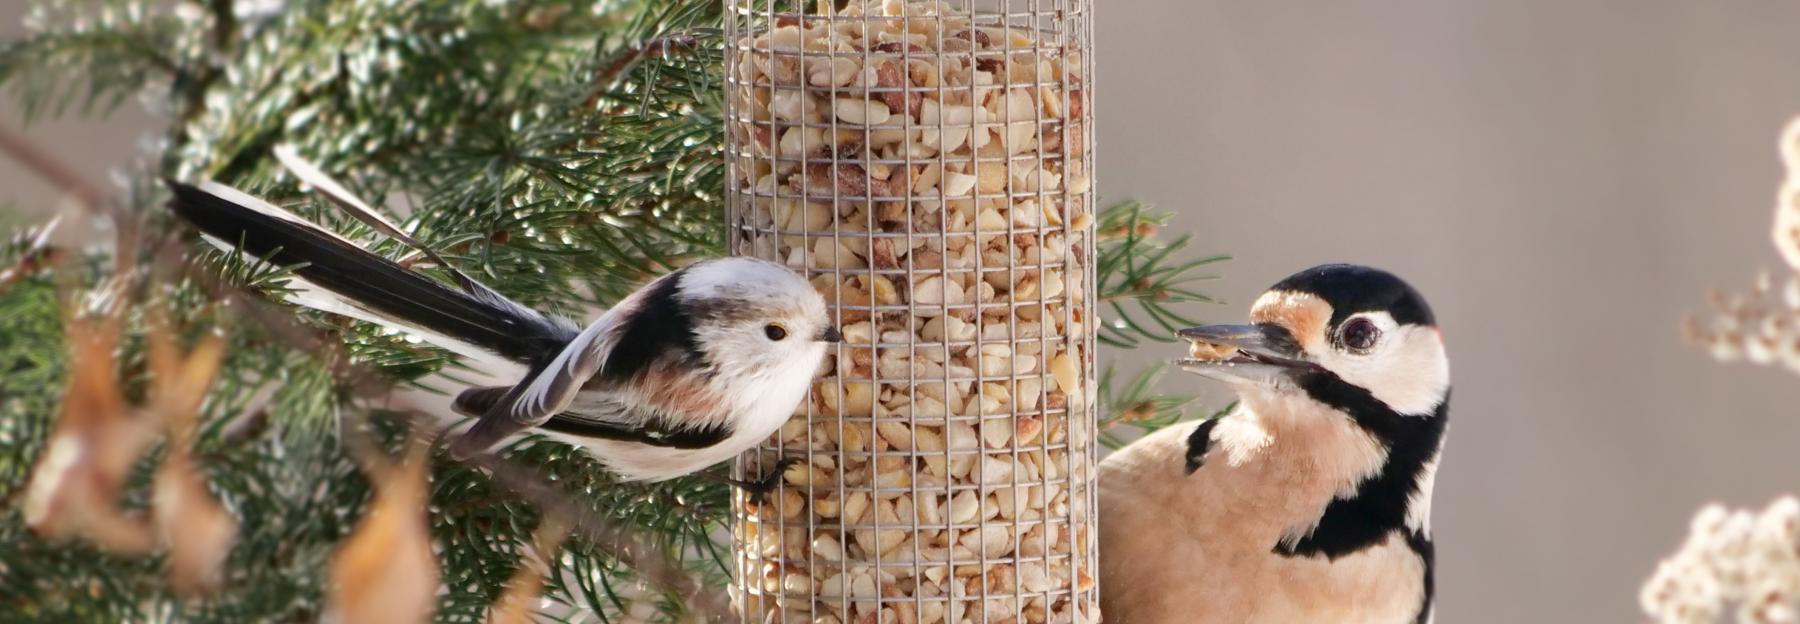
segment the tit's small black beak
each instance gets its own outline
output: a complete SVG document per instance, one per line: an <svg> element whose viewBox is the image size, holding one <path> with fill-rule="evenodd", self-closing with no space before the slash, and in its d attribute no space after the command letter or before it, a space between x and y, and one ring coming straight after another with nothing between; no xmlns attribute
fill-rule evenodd
<svg viewBox="0 0 1800 624"><path fill-rule="evenodd" d="M818 340L828 343L837 343L841 341L842 335L838 328L834 327L828 326L819 333Z"/></svg>
<svg viewBox="0 0 1800 624"><path fill-rule="evenodd" d="M1317 369L1317 365L1303 359L1298 343L1287 329L1275 324L1257 324L1253 325L1212 325L1189 328L1178 331L1178 336L1191 342L1232 347L1237 351L1222 359L1206 359L1184 358L1174 362L1182 369L1203 376L1228 382L1266 384L1272 384L1282 378Z"/></svg>

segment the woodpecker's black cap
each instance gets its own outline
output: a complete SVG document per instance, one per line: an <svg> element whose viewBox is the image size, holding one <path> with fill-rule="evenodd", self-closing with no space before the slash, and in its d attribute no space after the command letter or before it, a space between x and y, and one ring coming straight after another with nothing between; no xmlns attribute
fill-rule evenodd
<svg viewBox="0 0 1800 624"><path fill-rule="evenodd" d="M1333 311L1329 324L1335 326L1356 313L1379 311L1387 312L1399 324L1436 326L1435 317L1425 300L1413 287L1389 272L1365 266L1346 264L1326 264L1300 271L1276 283L1269 290L1313 294L1328 303Z"/></svg>

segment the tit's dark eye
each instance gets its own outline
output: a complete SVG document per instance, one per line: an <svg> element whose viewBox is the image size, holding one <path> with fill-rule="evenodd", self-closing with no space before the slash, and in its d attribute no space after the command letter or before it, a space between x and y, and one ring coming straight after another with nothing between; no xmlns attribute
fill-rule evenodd
<svg viewBox="0 0 1800 624"><path fill-rule="evenodd" d="M1380 331L1372 321L1364 318L1355 318L1346 323L1340 331L1340 340L1343 345L1354 351L1366 351L1372 348L1380 337Z"/></svg>
<svg viewBox="0 0 1800 624"><path fill-rule="evenodd" d="M787 337L787 330L779 324L770 324L765 326L765 334L771 341L780 341Z"/></svg>

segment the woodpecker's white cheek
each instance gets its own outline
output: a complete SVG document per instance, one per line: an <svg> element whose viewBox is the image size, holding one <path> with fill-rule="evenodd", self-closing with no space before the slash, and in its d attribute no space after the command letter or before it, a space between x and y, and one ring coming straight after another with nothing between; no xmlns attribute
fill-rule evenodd
<svg viewBox="0 0 1800 624"><path fill-rule="evenodd" d="M1365 354L1347 353L1334 346L1312 353L1314 361L1347 382L1370 391L1373 396L1400 414L1425 416L1431 414L1441 402L1449 386L1448 360L1438 331L1433 327L1417 325L1398 326L1385 312L1364 314L1382 330L1382 336L1375 349Z"/></svg>

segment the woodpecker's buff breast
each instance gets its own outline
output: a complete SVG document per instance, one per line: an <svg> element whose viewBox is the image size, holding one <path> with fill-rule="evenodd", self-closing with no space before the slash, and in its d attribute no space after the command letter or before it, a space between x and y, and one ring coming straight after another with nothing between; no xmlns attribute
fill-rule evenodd
<svg viewBox="0 0 1800 624"><path fill-rule="evenodd" d="M1445 422L1450 377L1442 341L1429 308L1414 290L1390 274L1365 267L1330 265L1304 271L1275 285L1253 305L1249 324L1192 328L1181 334L1198 345L1180 365L1190 372L1224 382L1239 393L1239 407L1221 418L1163 429L1108 457L1101 465L1101 574L1103 613L1110 624L1335 622L1396 624L1431 621L1433 590L1429 503Z"/></svg>

